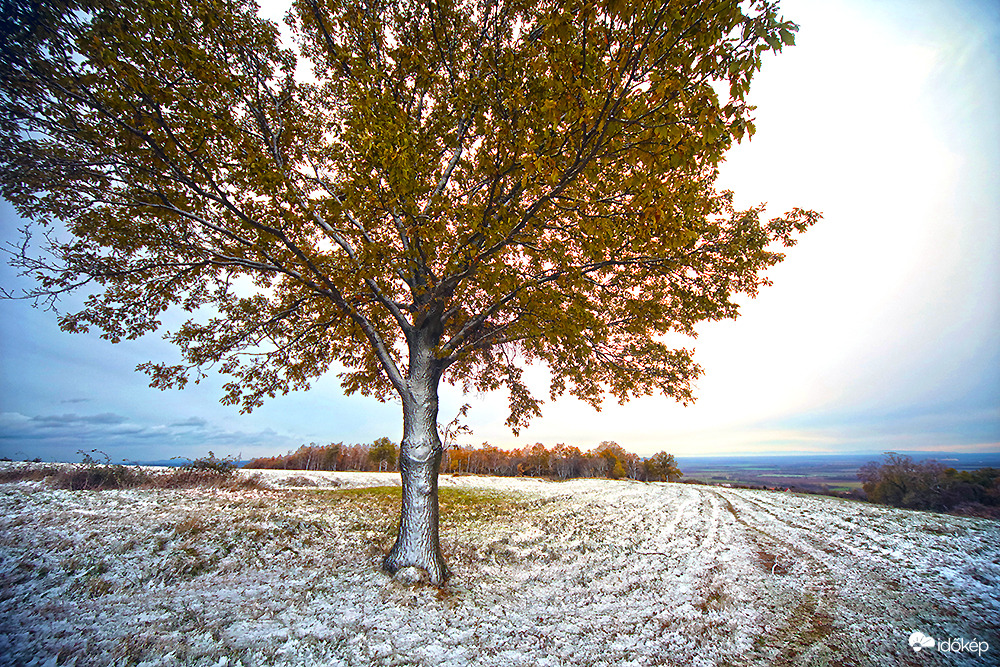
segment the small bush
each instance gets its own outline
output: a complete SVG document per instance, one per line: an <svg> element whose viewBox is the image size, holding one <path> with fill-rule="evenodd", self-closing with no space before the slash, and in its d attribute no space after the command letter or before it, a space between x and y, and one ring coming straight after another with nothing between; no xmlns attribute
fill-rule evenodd
<svg viewBox="0 0 1000 667"><path fill-rule="evenodd" d="M208 470L196 470L179 469L172 471L155 475L151 480L151 485L160 488L187 488L199 486L220 486L230 480L230 475Z"/></svg>
<svg viewBox="0 0 1000 667"><path fill-rule="evenodd" d="M234 474L234 472L226 473L210 470L188 470L183 468L172 472L159 474L151 477L149 485L161 488L179 488L208 487L238 489L255 489L265 487L261 474L254 474L246 477Z"/></svg>
<svg viewBox="0 0 1000 667"><path fill-rule="evenodd" d="M208 456L199 458L181 466L180 469L183 471L205 473L203 472L214 473L227 477L233 475L239 466L238 461L233 457L228 457L223 459L217 458L213 452L209 451Z"/></svg>
<svg viewBox="0 0 1000 667"><path fill-rule="evenodd" d="M238 468L238 462L233 457L221 458L216 457L213 451L209 451L208 456L199 458L182 465L173 471L152 475L148 481L150 486L161 488L187 488L203 486L212 487L229 487L244 488L260 486L260 481L247 483L235 475Z"/></svg>
<svg viewBox="0 0 1000 667"><path fill-rule="evenodd" d="M75 490L98 490L132 488L145 484L149 481L150 475L137 465L112 464L108 455L93 449L90 453L80 451L83 456L82 462L77 466L60 470L54 477L53 484L56 488ZM91 454L99 454L104 457L104 462L100 462Z"/></svg>

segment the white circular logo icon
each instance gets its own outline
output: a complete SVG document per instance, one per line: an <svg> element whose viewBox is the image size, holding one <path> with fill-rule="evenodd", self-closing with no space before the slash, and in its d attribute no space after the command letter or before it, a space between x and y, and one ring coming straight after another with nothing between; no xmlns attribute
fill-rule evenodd
<svg viewBox="0 0 1000 667"><path fill-rule="evenodd" d="M913 632L909 638L909 643L915 652L918 652L925 648L933 648L935 645L935 640L921 632Z"/></svg>

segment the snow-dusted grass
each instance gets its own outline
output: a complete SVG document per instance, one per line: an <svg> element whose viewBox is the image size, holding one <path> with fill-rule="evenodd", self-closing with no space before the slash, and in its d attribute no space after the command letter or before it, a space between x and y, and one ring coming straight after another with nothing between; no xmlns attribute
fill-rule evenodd
<svg viewBox="0 0 1000 667"><path fill-rule="evenodd" d="M561 483L533 479L441 477L442 543L453 575L445 589L399 584L379 570L380 557L393 540L398 504L398 474L263 471L266 489L139 489L101 492L51 490L41 482L0 483L0 664L293 665L791 665L997 664L1000 660L1000 529L995 521L904 511L827 498L686 485L584 479ZM911 650L906 639L916 630L936 638L958 637L990 642L991 650L980 657Z"/></svg>

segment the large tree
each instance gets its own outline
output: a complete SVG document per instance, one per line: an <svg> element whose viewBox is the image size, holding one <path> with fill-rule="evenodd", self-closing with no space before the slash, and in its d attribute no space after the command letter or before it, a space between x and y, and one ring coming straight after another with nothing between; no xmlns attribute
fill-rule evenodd
<svg viewBox="0 0 1000 667"><path fill-rule="evenodd" d="M731 144L753 133L748 87L765 54L792 42L794 24L782 20L770 0L676 0L633 3L616 0L296 0L289 14L296 48L282 47L277 26L259 18L254 4L218 0L2 0L2 61L0 65L0 193L43 234L16 252L15 262L38 281L30 296L46 301L77 288L88 295L81 309L60 313L60 326L71 333L96 327L112 343L158 330L163 312L175 306L192 314L165 336L180 348L181 363L143 363L154 387L181 387L213 368L231 376L223 401L250 412L266 398L304 388L332 368L347 392L401 400L403 505L397 541L384 562L388 571L417 566L439 583L448 575L438 542L437 476L443 450L436 424L441 381L477 391L507 390L514 430L539 413L540 402L523 380L524 365L542 362L551 373L551 399L568 392L597 407L607 393L621 400L658 391L687 404L699 369L688 350L667 344L671 334L694 335L697 322L738 316L737 295L755 295L786 246L818 216L802 209L762 223L762 207L734 211L731 194L714 189L718 165Z"/></svg>

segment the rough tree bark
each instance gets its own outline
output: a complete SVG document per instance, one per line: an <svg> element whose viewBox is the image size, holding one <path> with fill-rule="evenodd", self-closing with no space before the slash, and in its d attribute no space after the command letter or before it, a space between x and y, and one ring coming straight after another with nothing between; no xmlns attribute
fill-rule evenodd
<svg viewBox="0 0 1000 667"><path fill-rule="evenodd" d="M384 561L385 570L394 574L404 568L414 567L425 572L429 581L437 585L444 582L448 574L439 543L439 527L438 476L444 450L437 429L438 403L438 389L444 364L433 355L437 337L418 331L413 334L408 342L409 352L409 370L407 380L407 390L403 396L404 432L400 448L399 465L402 481L402 505L397 539Z"/></svg>

